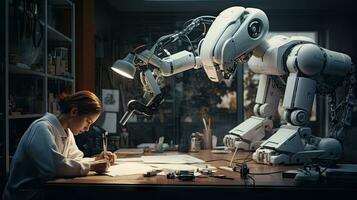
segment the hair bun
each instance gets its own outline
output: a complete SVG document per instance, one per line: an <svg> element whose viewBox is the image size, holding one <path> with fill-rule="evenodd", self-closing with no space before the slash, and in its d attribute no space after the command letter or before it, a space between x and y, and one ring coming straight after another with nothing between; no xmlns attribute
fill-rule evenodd
<svg viewBox="0 0 357 200"><path fill-rule="evenodd" d="M79 91L73 94L63 93L61 93L58 97L58 104L60 108L61 114L65 114L70 112L72 108L74 108L78 109L78 115L91 114L96 114L101 112L102 111L102 107L101 102L97 96L93 93L89 91L83 90L84 91Z"/></svg>
<svg viewBox="0 0 357 200"><path fill-rule="evenodd" d="M68 103L69 99L69 95L65 94L61 94L60 96L59 94L58 103L58 104L60 108L61 113L63 113L67 111L68 109L69 104Z"/></svg>

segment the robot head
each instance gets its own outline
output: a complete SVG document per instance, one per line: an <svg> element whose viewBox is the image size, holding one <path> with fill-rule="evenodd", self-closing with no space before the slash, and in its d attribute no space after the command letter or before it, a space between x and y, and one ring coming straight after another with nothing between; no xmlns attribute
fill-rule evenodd
<svg viewBox="0 0 357 200"><path fill-rule="evenodd" d="M264 41L269 29L269 24L268 19L264 12L258 9L238 7L231 7L220 13L220 14L213 23L208 32L205 38L201 43L200 48L200 53L201 61L208 77L213 81L219 82L230 77L235 71L235 64L237 61L243 63L247 62L252 54L252 51Z"/></svg>

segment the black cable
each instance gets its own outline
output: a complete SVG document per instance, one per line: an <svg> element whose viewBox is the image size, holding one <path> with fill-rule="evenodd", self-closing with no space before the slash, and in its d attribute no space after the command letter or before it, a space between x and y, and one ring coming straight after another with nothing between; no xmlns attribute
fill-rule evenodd
<svg viewBox="0 0 357 200"><path fill-rule="evenodd" d="M328 168L329 167L326 167L318 173L321 175L328 169Z"/></svg>
<svg viewBox="0 0 357 200"><path fill-rule="evenodd" d="M284 172L284 170L280 170L278 171L269 172L259 173L248 173L251 175L268 175L280 173Z"/></svg>
<svg viewBox="0 0 357 200"><path fill-rule="evenodd" d="M183 26L184 27L182 33L182 35L186 35L188 38L188 36L192 31L193 30L200 25L203 25L203 32L199 35L204 36L205 36L207 31L206 24L212 24L214 20L209 20L205 18L210 18L215 19L215 17L213 16L201 16L194 19L191 19L185 22ZM195 43L201 40L201 37L199 36L193 40L191 40L192 43ZM187 40L185 40L185 38L182 38L183 41L188 42L190 42Z"/></svg>
<svg viewBox="0 0 357 200"><path fill-rule="evenodd" d="M253 177L249 176L246 176L248 177L244 178L244 185L245 187L249 186L250 182L249 179L253 182L251 183L254 188L255 186L255 179Z"/></svg>
<svg viewBox="0 0 357 200"><path fill-rule="evenodd" d="M190 45L192 49L192 52L194 56L195 65L196 64L196 60L195 56L197 56L196 51L195 53L194 47L191 41L187 35L183 35L188 39Z"/></svg>
<svg viewBox="0 0 357 200"><path fill-rule="evenodd" d="M169 34L167 35L161 36L155 43L150 50L151 53L147 61L146 66L148 69L149 63L151 59L155 53L158 47L161 48L165 45L162 44L160 43L167 39L174 35L175 34Z"/></svg>
<svg viewBox="0 0 357 200"><path fill-rule="evenodd" d="M211 160L208 160L204 162L210 162L221 161L225 161L230 163L230 160L224 159L215 159ZM234 163L236 167L241 167L243 163L239 163L239 162L234 161L231 163ZM234 167L233 168L234 170Z"/></svg>
<svg viewBox="0 0 357 200"><path fill-rule="evenodd" d="M225 159L211 159L213 160L208 160L204 162L209 162L220 161L224 161L231 162L229 160Z"/></svg>
<svg viewBox="0 0 357 200"><path fill-rule="evenodd" d="M204 161L206 162L210 162L221 161L225 161L229 163L230 163L230 160L224 159L215 159L211 160ZM240 164L242 163L233 162L235 165L240 167Z"/></svg>
<svg viewBox="0 0 357 200"><path fill-rule="evenodd" d="M255 187L255 180L252 176L248 175L247 177L252 180L253 184L253 187Z"/></svg>
<svg viewBox="0 0 357 200"><path fill-rule="evenodd" d="M253 160L252 158L246 159L248 158L238 158L235 160L243 160L243 162L249 162Z"/></svg>
<svg viewBox="0 0 357 200"><path fill-rule="evenodd" d="M249 161L253 159L251 157L248 161L248 157L249 157L254 153L252 152L248 154L244 160L244 162L248 162Z"/></svg>
<svg viewBox="0 0 357 200"><path fill-rule="evenodd" d="M140 45L133 49L132 52L135 53L141 48L147 46L144 44L142 45Z"/></svg>

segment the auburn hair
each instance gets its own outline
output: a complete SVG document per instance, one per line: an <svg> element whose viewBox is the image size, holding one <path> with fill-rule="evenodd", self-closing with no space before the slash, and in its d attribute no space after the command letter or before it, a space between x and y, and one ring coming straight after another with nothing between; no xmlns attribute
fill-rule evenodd
<svg viewBox="0 0 357 200"><path fill-rule="evenodd" d="M102 104L99 98L93 93L89 91L85 90L81 91L79 91L71 95L65 96L59 100L59 104L60 110L62 114L66 114L70 112L73 108L77 108L78 110L78 114L80 115L95 114L101 113L103 109Z"/></svg>

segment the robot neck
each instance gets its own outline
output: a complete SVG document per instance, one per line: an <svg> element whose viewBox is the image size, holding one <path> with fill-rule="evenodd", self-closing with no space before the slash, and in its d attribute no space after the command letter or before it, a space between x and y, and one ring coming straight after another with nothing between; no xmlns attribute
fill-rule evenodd
<svg viewBox="0 0 357 200"><path fill-rule="evenodd" d="M266 39L264 39L259 46L256 47L253 51L253 55L257 57L263 57L264 54L270 46L270 45Z"/></svg>

